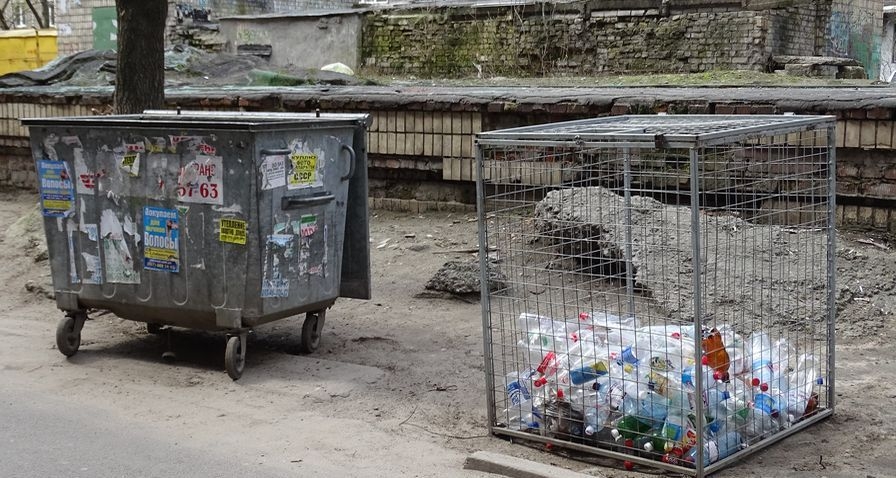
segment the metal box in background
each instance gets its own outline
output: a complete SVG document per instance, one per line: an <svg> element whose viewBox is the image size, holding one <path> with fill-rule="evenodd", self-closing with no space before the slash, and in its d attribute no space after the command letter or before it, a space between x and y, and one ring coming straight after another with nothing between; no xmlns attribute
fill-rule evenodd
<svg viewBox="0 0 896 478"><path fill-rule="evenodd" d="M302 313L306 314L300 346L306 353L317 349L326 311L338 297L370 298L366 155L366 114L215 113L154 111L138 115L27 119L40 187L40 196L57 304L67 314L58 327L57 344L64 355L74 355L80 344L80 332L89 310L104 309L126 319L145 322L152 333L164 325L225 331L230 335L225 352L226 371L236 380L243 373L247 331L261 324Z"/></svg>
<svg viewBox="0 0 896 478"><path fill-rule="evenodd" d="M624 460L626 468L644 465L702 477L831 415L834 409L835 269L835 125L833 117L793 116L656 115L612 117L494 131L476 135L482 283L497 275L507 278L501 289L482 288L482 309L489 424L492 433L531 443L545 443Z"/></svg>

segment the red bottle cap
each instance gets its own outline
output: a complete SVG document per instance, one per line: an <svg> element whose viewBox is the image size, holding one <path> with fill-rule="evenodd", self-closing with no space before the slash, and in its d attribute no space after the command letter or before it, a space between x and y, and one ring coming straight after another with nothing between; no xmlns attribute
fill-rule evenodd
<svg viewBox="0 0 896 478"><path fill-rule="evenodd" d="M763 383L760 385L760 389L763 393L764 392L768 391L769 387L767 383Z"/></svg>
<svg viewBox="0 0 896 478"><path fill-rule="evenodd" d="M550 364L550 363L554 361L555 357L556 356L554 352L549 352L545 354L545 355L536 370L543 374Z"/></svg>
<svg viewBox="0 0 896 478"><path fill-rule="evenodd" d="M714 380L719 381L721 381L723 376L722 372L718 371L714 371L713 376Z"/></svg>
<svg viewBox="0 0 896 478"><path fill-rule="evenodd" d="M631 471L634 467L634 463L626 460L626 461L623 462L623 465L626 470Z"/></svg>
<svg viewBox="0 0 896 478"><path fill-rule="evenodd" d="M629 447L630 448L634 447L634 441L631 439L626 439L623 444L624 444L625 447Z"/></svg>
<svg viewBox="0 0 896 478"><path fill-rule="evenodd" d="M590 314L589 314L586 312L581 312L579 315L579 319L583 321L587 320L590 318Z"/></svg>
<svg viewBox="0 0 896 478"><path fill-rule="evenodd" d="M708 356L704 355L701 359L701 364L703 365L707 365L709 364L709 360Z"/></svg>
<svg viewBox="0 0 896 478"><path fill-rule="evenodd" d="M563 390L562 389L558 389L557 392L557 398L562 400L563 399L565 395Z"/></svg>
<svg viewBox="0 0 896 478"><path fill-rule="evenodd" d="M676 339L680 339L681 338L681 334L679 332L675 332L671 334L671 337Z"/></svg>
<svg viewBox="0 0 896 478"><path fill-rule="evenodd" d="M751 384L752 382L752 386L756 387L760 385L760 379L758 378L753 378Z"/></svg>
<svg viewBox="0 0 896 478"><path fill-rule="evenodd" d="M546 377L541 376L532 383L536 387L540 387L546 384L547 380Z"/></svg>
<svg viewBox="0 0 896 478"><path fill-rule="evenodd" d="M570 337L573 342L578 342L579 338L577 333L574 332L570 334Z"/></svg>

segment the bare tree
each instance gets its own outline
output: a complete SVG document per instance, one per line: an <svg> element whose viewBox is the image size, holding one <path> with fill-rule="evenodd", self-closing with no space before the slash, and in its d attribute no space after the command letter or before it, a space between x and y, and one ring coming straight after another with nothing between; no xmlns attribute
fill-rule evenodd
<svg viewBox="0 0 896 478"><path fill-rule="evenodd" d="M168 4L167 0L116 0L118 24L118 53L114 102L115 112L121 114L140 113L147 109L160 109L164 103L164 41Z"/></svg>

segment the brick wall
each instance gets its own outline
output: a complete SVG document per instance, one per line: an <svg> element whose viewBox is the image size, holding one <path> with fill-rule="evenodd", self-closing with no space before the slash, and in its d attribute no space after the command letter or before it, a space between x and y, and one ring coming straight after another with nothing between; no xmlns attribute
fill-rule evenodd
<svg viewBox="0 0 896 478"><path fill-rule="evenodd" d="M66 55L93 48L93 9L97 7L115 7L115 0L82 0L78 2L71 1L57 2L56 20L58 35L57 42L59 55Z"/></svg>
<svg viewBox="0 0 896 478"><path fill-rule="evenodd" d="M774 2L747 8L722 2L693 0L674 2L675 8L665 8L661 2L640 2L657 8L588 10L576 4L547 4L545 9L528 6L460 7L390 10L370 13L362 38L362 55L367 70L375 73L432 76L587 74L630 72L698 72L716 69L742 69L765 70L772 54L813 55L819 42L819 14L826 12L812 3L795 7L786 2Z"/></svg>
<svg viewBox="0 0 896 478"><path fill-rule="evenodd" d="M199 95L184 91L169 92L169 103L176 103L187 109L270 111L309 111L316 108L334 112L364 111L373 115L368 134L369 167L371 172L371 194L383 208L437 209L439 201L459 201L469 203L475 198L471 182L475 180L473 137L478 132L516 126L614 114L648 114L663 110L673 114L779 114L784 111L794 111L793 103L782 97L769 103L722 100L664 99L649 94L640 97L637 90L626 90L625 99L589 98L586 91L579 93L580 99L541 103L524 101L502 94L488 100L455 92L435 99L427 92L418 92L418 96L377 90L376 99L343 96L333 99L314 91L307 94L235 92L217 95L207 91ZM803 100L795 112L806 114L837 114L837 191L841 224L885 229L896 235L896 114L896 110L886 96L873 99L831 102ZM27 131L17 119L25 117L91 115L93 109L104 111L111 98L101 94L63 94L0 92L0 187L35 188L34 168L27 139ZM542 175L526 175L525 181L544 185L559 184L561 174L545 167Z"/></svg>

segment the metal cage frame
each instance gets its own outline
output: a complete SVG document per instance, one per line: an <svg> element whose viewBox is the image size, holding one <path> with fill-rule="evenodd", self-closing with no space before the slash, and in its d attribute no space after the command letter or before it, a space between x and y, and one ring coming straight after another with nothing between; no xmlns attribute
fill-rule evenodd
<svg viewBox="0 0 896 478"><path fill-rule="evenodd" d="M689 475L703 477L833 415L835 399L835 323L836 315L835 292L835 229L836 187L835 118L831 116L781 115L660 115L617 116L522 127L476 134L477 202L479 229L479 253L482 289L482 326L489 427L492 434L562 447ZM825 129L827 156L826 199L823 232L826 236L826 321L827 357L821 358L826 368L826 406L814 414L729 456L708 465L704 464L704 433L697 432L697 456L693 467L670 464L613 450L500 427L496 417L497 396L492 313L492 294L489 289L490 271L489 253L493 250L489 235L487 200L490 181L485 166L484 152L490 148L514 147L549 148L615 148L619 151L676 148L689 150L690 188L691 230L694 270L699 272L701 256L700 173L701 148L810 131L824 139ZM695 292L693 299L694 314L693 318L694 336L699 337L704 325L701 295ZM630 195L632 164L627 152L623 156L626 206L631 208ZM704 418L702 400L695 400L696 430L703 430ZM694 272L691 277L695 291L701 291L701 273ZM696 340L694 360L699 364L703 353L700 340ZM701 374L696 373L696 389L704 391ZM632 294L630 273L627 282L627 292ZM631 257L631 238L627 237L629 248L626 252ZM544 186L561 190L564 185Z"/></svg>

